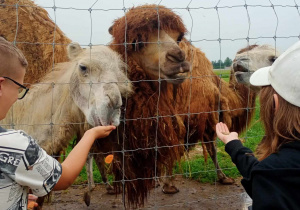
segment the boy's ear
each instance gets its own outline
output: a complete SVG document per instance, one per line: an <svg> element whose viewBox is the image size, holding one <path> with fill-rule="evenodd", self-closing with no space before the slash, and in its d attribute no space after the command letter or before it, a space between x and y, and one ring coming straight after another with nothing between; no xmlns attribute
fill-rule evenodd
<svg viewBox="0 0 300 210"><path fill-rule="evenodd" d="M0 77L0 98L2 95L2 91L3 81L6 80L2 77Z"/></svg>
<svg viewBox="0 0 300 210"><path fill-rule="evenodd" d="M274 106L275 110L275 113L277 111L279 107L279 103L278 96L277 94L273 94L274 104L275 108Z"/></svg>

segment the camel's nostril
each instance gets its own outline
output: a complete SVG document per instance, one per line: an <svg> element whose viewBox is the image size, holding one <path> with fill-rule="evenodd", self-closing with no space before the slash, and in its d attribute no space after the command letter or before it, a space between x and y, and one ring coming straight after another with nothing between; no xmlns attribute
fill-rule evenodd
<svg viewBox="0 0 300 210"><path fill-rule="evenodd" d="M179 50L177 52L177 50L175 51L170 51L166 54L166 58L170 61L178 63L181 62L185 61L185 53L183 51Z"/></svg>
<svg viewBox="0 0 300 210"><path fill-rule="evenodd" d="M240 64L242 63L236 62L233 64L233 68L234 72L248 72L249 71L248 68L244 67L244 65Z"/></svg>

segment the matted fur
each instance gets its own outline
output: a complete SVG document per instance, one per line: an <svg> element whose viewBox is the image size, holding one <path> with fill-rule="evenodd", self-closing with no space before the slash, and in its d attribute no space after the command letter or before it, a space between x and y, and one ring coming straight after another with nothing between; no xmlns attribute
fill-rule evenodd
<svg viewBox="0 0 300 210"><path fill-rule="evenodd" d="M125 133L121 132L120 136L125 135L121 142L125 146L124 150L134 150L124 153L124 163L122 153L118 153L113 168L117 187L121 187L124 181L128 204L134 207L143 205L144 201L153 185L153 178L163 175L164 168L171 173L175 163L183 154L183 147L178 145L186 144L190 146L198 142L202 142L205 158L207 157L207 151L212 157L217 152L214 143L216 138L215 125L220 119L232 128L242 131L251 118L251 112L247 117L244 110L247 106L248 99L243 88L241 92L237 89L241 86L232 82L229 84L217 77L213 72L211 63L200 50L189 43L184 39L179 45L186 55L186 59L192 64L192 78L179 85L161 82L160 95L158 100L159 88L159 82L151 82L141 81L149 79L145 71L131 56L131 52L140 50L134 45L128 45L126 51L124 46L125 38L127 43L145 43L150 32L157 33L158 11L162 10L164 15L159 15L161 30L168 32L174 30L182 33L186 31L180 18L170 10L162 6L146 5L130 9L125 16L115 21L110 30L113 36L111 47L123 56L129 66L129 80L134 81L140 81L135 83L135 95L127 103L125 119L133 119L126 122ZM173 147L158 149L157 154L154 146L168 146L173 144ZM149 29L145 24L149 22ZM158 125L156 119L160 119ZM152 119L141 119L147 117ZM127 22L127 30L125 30Z"/></svg>
<svg viewBox="0 0 300 210"><path fill-rule="evenodd" d="M28 67L24 82L32 84L40 81L43 76L52 69L54 63L64 62L68 60L66 46L71 42L58 27L53 22L49 17L47 11L29 0L22 0L18 1L14 0L4 0L0 3L4 5L0 7L0 35L11 42L15 40L17 42L16 46L24 53L28 62ZM16 5L18 2L18 8L16 11ZM55 43L54 47L52 43Z"/></svg>
<svg viewBox="0 0 300 210"><path fill-rule="evenodd" d="M143 42L143 45L147 45L149 34L156 33L158 29L168 31L172 30L180 32L183 34L187 32L187 31L180 17L172 11L168 9L163 6L151 5L145 5L141 7L134 7L129 10L124 17L118 19L114 21L113 26L110 30L110 32L114 38L111 45L115 50L121 54L129 53L134 50L138 48L138 42ZM137 45L131 45L135 43L137 43ZM126 30L126 37L125 34L125 28Z"/></svg>

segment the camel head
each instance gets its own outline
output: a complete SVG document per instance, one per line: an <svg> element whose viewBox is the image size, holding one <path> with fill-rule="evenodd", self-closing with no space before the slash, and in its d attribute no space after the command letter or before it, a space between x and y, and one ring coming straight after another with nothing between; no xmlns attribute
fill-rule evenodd
<svg viewBox="0 0 300 210"><path fill-rule="evenodd" d="M142 68L150 79L156 80L160 77L161 79L173 84L179 84L183 82L190 72L190 64L186 60L186 56L184 51L180 49L178 45L184 36L186 30L180 17L169 9L162 6L152 5L144 5L129 10L125 15L125 16L114 21L114 24L110 27L109 31L113 37L113 41L112 44L123 44L123 45L113 46L119 53L124 55L124 44L122 43L127 43L126 48L126 53L138 63Z"/></svg>
<svg viewBox="0 0 300 210"><path fill-rule="evenodd" d="M249 81L251 74L260 68L265 67L272 65L276 58L280 55L278 51L276 51L274 47L267 45L252 45L250 46L245 48L238 51L232 65L232 69L233 69L236 80L240 83L249 85L250 83Z"/></svg>
<svg viewBox="0 0 300 210"><path fill-rule="evenodd" d="M70 60L72 71L72 75L70 81L70 92L73 100L80 110L83 112L88 123L93 126L102 125L113 125L118 126L120 122L120 118L122 102L122 97L128 97L132 92L132 86L125 74L125 66L118 54L107 47L103 46L97 46L90 49L82 49L78 43L71 43L68 47L68 53Z"/></svg>

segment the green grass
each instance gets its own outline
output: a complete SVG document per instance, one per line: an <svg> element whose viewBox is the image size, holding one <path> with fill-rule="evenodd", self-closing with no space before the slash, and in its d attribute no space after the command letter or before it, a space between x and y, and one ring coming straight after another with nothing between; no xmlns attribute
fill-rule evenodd
<svg viewBox="0 0 300 210"><path fill-rule="evenodd" d="M214 73L219 76L226 81L229 82L230 74L230 70L214 70Z"/></svg>
<svg viewBox="0 0 300 210"><path fill-rule="evenodd" d="M187 178L195 179L201 182L208 182L212 183L217 180L215 167L210 157L207 158L207 162L206 163L203 156L199 151L199 155L196 155L190 159L183 157L180 163L177 163L173 170L174 174L183 174ZM246 132L240 134L240 138L244 143L244 145L254 151L256 147L264 135L264 131L260 122L259 121L259 103L257 99L256 104L256 110L254 118L251 125L248 128ZM231 161L231 159L224 149L224 144L219 140L217 140L217 150L218 152L217 157L219 164L226 176L233 178L237 178L241 176L240 175L236 167ZM87 183L87 176L85 168L83 169L78 177L75 182L75 184L82 184ZM214 71L217 75L221 75L221 76L225 81L229 81L230 74L230 70L218 70ZM102 181L101 176L95 163L93 165L93 172L95 183L101 183ZM108 176L109 181L113 181L113 175ZM71 146L69 146L67 150L67 154L71 151ZM105 167L109 167L108 165Z"/></svg>

